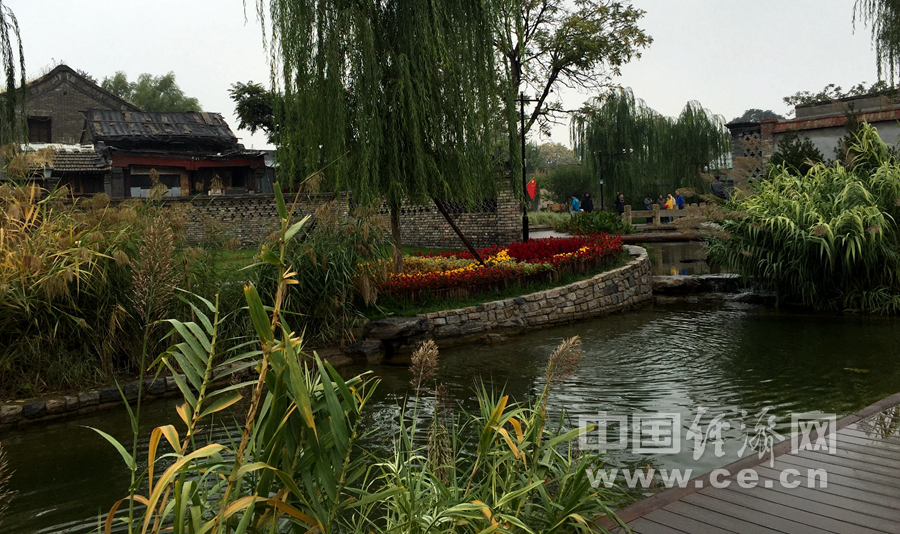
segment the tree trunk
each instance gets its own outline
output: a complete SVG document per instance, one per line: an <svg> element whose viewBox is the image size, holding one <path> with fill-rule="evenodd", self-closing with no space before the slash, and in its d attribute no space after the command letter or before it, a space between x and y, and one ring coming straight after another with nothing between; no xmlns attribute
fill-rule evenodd
<svg viewBox="0 0 900 534"><path fill-rule="evenodd" d="M400 206L392 205L390 209L390 218L393 249L393 272L398 274L403 272L402 239L399 217Z"/></svg>

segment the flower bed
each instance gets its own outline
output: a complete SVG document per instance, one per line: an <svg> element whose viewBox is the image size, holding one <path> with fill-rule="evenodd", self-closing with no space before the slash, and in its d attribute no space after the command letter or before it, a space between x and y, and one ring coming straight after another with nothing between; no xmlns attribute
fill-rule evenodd
<svg viewBox="0 0 900 534"><path fill-rule="evenodd" d="M469 252L458 252L435 254L420 254L405 258L406 273L391 274L379 287L381 293L413 301L420 300L426 295L438 298L462 298L535 282L554 281L565 275L584 273L624 250L619 235L600 234L578 237L537 239L524 243L514 243L505 247L493 246L477 251L486 264L480 265Z"/></svg>

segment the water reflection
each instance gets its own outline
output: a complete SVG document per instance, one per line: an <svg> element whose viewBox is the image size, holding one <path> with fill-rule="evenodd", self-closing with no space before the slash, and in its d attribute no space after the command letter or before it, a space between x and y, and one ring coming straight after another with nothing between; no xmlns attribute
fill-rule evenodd
<svg viewBox="0 0 900 534"><path fill-rule="evenodd" d="M652 243L642 244L650 253L652 275L699 275L720 272L710 268L707 262L707 255L701 242L674 242L670 243Z"/></svg>
<svg viewBox="0 0 900 534"><path fill-rule="evenodd" d="M673 454L636 454L628 450L611 453L611 463L693 469L696 475L736 460L740 449L764 409L784 423L795 412L848 414L900 390L900 359L896 358L896 347L900 345L900 324L895 318L795 313L734 302L660 304L638 311L512 337L501 344L468 346L442 350L439 376L462 407L475 412L474 380L480 380L522 402L534 397L542 386L547 358L563 338L581 335L585 358L579 370L554 390L550 408L555 415L565 408L573 425L580 416L597 416L598 412L631 416L637 413L667 412L680 417L680 452ZM95 426L123 440L130 436L124 412L108 413L2 437L15 472L13 485L20 493L11 506L4 532L89 532L96 528L96 517L126 492L128 477L121 458L103 440L81 425ZM366 417L373 447L390 447L402 401L407 396L409 375L406 367L383 365L374 370L382 381ZM711 444L700 458L694 459L694 442L686 437L700 406L708 408L698 422L704 428L717 416L731 424L723 433L723 458L714 456ZM176 421L172 403L157 402L146 409L144 440L153 426ZM215 439L224 437L222 429L213 429Z"/></svg>

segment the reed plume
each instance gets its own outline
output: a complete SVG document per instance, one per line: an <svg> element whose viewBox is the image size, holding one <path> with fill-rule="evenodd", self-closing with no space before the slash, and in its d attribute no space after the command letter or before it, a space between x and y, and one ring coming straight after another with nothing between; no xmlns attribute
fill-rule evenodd
<svg viewBox="0 0 900 534"><path fill-rule="evenodd" d="M410 383L418 395L424 387L426 383L433 379L437 370L439 358L438 349L433 340L428 340L412 353L410 369L413 375Z"/></svg>

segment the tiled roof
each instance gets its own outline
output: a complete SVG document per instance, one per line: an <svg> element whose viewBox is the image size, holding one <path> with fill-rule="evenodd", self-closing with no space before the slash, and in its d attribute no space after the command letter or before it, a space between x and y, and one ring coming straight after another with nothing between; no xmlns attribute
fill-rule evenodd
<svg viewBox="0 0 900 534"><path fill-rule="evenodd" d="M56 172L98 172L108 170L110 167L102 161L94 150L74 149L65 148L55 150L52 162L50 166Z"/></svg>
<svg viewBox="0 0 900 534"><path fill-rule="evenodd" d="M773 133L783 133L789 131L797 131L826 128L843 126L848 118L845 114L807 119L797 119L786 121L780 121L774 127ZM858 119L861 122L873 123L887 121L893 121L900 120L900 109L887 110L860 113Z"/></svg>
<svg viewBox="0 0 900 534"><path fill-rule="evenodd" d="M149 112L124 112L108 110L87 110L85 115L89 132L95 143L101 141L110 146L116 146L122 143L131 145L149 143L157 144L178 143L214 145L228 148L237 146L237 139L221 115L217 113L199 112L173 112L169 113Z"/></svg>

